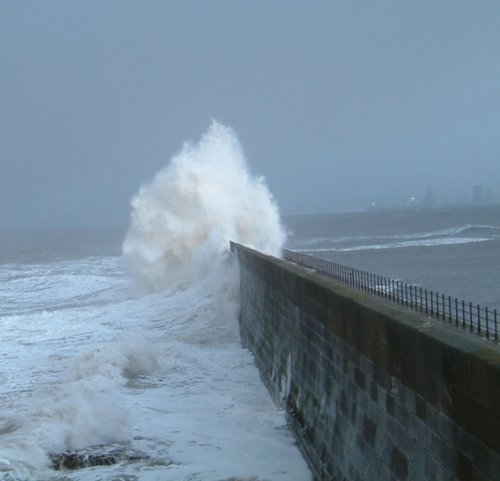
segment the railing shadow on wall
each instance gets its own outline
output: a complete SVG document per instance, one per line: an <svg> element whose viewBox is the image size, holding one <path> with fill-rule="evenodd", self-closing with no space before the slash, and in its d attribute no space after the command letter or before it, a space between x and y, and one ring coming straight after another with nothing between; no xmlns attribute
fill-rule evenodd
<svg viewBox="0 0 500 481"><path fill-rule="evenodd" d="M385 299L392 302L406 306L410 309L424 313L434 318L442 320L470 332L494 341L498 342L499 332L497 310L462 300L418 286L343 265L327 260L286 249L283 250L283 258L337 281L350 287Z"/></svg>

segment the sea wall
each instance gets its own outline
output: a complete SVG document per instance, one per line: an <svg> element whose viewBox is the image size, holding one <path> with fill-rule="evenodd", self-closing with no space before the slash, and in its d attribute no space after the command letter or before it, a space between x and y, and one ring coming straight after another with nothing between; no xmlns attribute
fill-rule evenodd
<svg viewBox="0 0 500 481"><path fill-rule="evenodd" d="M268 256L233 243L231 247L239 259L241 308L240 327L242 342L252 351L264 382L274 397L286 410L291 427L317 479L355 481L422 480L499 481L500 474L500 351L496 345L419 314L357 292L283 260Z"/></svg>

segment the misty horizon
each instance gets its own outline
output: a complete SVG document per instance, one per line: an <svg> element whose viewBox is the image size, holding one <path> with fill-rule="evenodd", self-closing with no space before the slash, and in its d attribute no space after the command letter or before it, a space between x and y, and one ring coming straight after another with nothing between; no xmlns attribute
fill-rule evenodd
<svg viewBox="0 0 500 481"><path fill-rule="evenodd" d="M452 1L409 4L388 0L373 5L336 2L224 2L153 2L143 5L128 1L68 3L5 2L0 5L0 52L2 57L0 171L1 230L129 224L131 198L189 142L196 143L213 118L237 132L251 175L263 176L282 215L335 212L403 206L411 202L429 205L425 196L431 191L434 205L500 202L500 91L497 84L500 77L500 3L483 0L479 2Z"/></svg>

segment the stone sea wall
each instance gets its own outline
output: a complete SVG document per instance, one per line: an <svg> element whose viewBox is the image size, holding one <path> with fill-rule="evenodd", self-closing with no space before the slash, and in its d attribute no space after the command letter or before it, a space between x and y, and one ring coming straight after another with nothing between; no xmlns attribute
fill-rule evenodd
<svg viewBox="0 0 500 481"><path fill-rule="evenodd" d="M352 290L283 260L268 256L233 243L231 247L239 259L241 308L240 327L242 342L252 351L264 382L274 397L286 410L292 430L317 479L354 481L425 480L500 481L500 351L497 346L417 313Z"/></svg>

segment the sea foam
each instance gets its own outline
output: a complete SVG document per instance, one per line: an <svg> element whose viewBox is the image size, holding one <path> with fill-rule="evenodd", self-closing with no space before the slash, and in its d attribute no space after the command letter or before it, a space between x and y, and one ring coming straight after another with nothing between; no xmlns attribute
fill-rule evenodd
<svg viewBox="0 0 500 481"><path fill-rule="evenodd" d="M132 210L130 226L123 244L123 254L141 289L145 291L160 290L173 284L183 283L204 278L224 256L231 240L257 249L268 254L279 255L285 240L285 233L280 221L278 208L262 177L255 177L250 174L239 142L232 129L213 121L197 145L186 143L165 168L158 172L152 182L142 186L131 202Z"/></svg>

